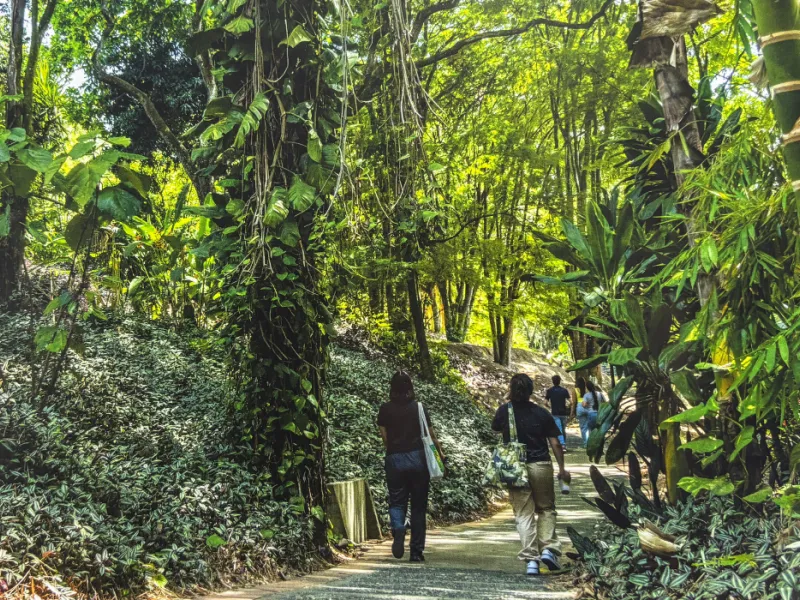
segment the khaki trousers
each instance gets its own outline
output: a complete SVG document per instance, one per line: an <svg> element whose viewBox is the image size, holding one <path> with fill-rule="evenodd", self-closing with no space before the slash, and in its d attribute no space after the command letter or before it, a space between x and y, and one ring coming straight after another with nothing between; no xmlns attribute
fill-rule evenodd
<svg viewBox="0 0 800 600"><path fill-rule="evenodd" d="M556 533L556 519L554 477L553 464L549 461L526 464L530 486L519 488L509 488L510 501L515 515L516 525L522 544L522 549L518 556L521 561L537 560L544 549L549 549L556 554L561 554L561 545Z"/></svg>

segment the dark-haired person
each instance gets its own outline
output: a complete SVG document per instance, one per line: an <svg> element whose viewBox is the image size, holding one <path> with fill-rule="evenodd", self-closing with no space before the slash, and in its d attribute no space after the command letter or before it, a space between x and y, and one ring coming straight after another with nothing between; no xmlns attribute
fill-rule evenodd
<svg viewBox="0 0 800 600"><path fill-rule="evenodd" d="M560 431L559 440L562 446L562 451L567 452L566 439L566 428L569 418L569 405L571 396L569 391L561 386L561 377L555 374L552 378L553 386L546 391L545 397L553 417Z"/></svg>
<svg viewBox="0 0 800 600"><path fill-rule="evenodd" d="M510 402L502 405L497 411L492 424L492 430L502 434L505 443L510 442L509 413L509 403L512 406L519 443L526 444L526 467L529 485L525 487L509 487L509 498L515 515L516 525L523 547L517 558L526 562L526 574L539 575L539 561L546 565L551 572L561 570L560 562L561 544L556 533L555 491L552 463L548 446L552 449L559 467L559 478L570 479L565 469L563 453L558 439L559 430L550 412L530 401L533 390L533 381L525 373L512 376L510 387Z"/></svg>
<svg viewBox="0 0 800 600"><path fill-rule="evenodd" d="M607 400L602 391L599 390L593 382L586 380L586 387L587 390L583 397L582 406L585 410L587 435L585 440L588 441L588 436L591 431L596 425L598 413L601 404Z"/></svg>
<svg viewBox="0 0 800 600"><path fill-rule="evenodd" d="M583 402L586 394L587 383L584 377L577 377L575 391L575 415L578 421L580 429L582 441L581 448L586 448L587 443L590 430L589 423L589 411L587 408L588 405Z"/></svg>
<svg viewBox="0 0 800 600"><path fill-rule="evenodd" d="M419 406L416 401L411 377L406 372L396 372L390 383L389 402L383 404L379 411L377 421L386 450L385 465L389 502L389 512L393 538L392 552L395 558L403 558L406 532L405 521L409 503L411 508L410 527L411 531L410 552L410 562L424 562L424 554L426 534L426 517L430 478L421 436ZM427 410L423 407L430 434L444 463L445 456L431 425Z"/></svg>

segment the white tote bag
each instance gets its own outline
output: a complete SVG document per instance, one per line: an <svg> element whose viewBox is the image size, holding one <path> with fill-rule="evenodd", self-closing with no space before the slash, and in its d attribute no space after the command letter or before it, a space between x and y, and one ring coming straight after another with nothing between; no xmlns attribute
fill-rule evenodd
<svg viewBox="0 0 800 600"><path fill-rule="evenodd" d="M431 480L435 480L443 478L444 474L444 466L441 460L438 450L432 440L425 416L424 409L421 403L418 404L421 437L424 449L426 461L428 468Z"/></svg>

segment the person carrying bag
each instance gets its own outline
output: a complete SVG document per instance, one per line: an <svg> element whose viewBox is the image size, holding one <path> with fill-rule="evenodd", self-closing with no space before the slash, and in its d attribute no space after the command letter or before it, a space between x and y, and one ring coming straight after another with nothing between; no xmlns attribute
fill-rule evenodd
<svg viewBox="0 0 800 600"><path fill-rule="evenodd" d="M446 459L433 430L425 408L416 401L411 377L406 372L396 372L390 383L390 400L380 407L377 422L386 450L385 465L388 494L389 514L393 537L392 552L395 558L401 559L404 555L406 530L405 523L409 502L411 507L410 528L411 532L410 551L410 562L424 562L424 552L426 536L426 517L430 480L439 478L444 474Z"/></svg>
<svg viewBox="0 0 800 600"><path fill-rule="evenodd" d="M526 574L538 575L540 571L539 563L544 564L550 572L560 571L561 544L556 533L555 491L553 467L548 446L553 449L559 468L559 479L566 483L571 479L565 468L562 447L559 440L560 430L549 412L530 401L533 390L533 381L525 373L512 376L510 387L510 402L502 405L497 411L492 424L492 430L503 435L504 445L498 447L487 474L489 479L497 480L508 485L509 496L522 546L518 558L526 563Z"/></svg>

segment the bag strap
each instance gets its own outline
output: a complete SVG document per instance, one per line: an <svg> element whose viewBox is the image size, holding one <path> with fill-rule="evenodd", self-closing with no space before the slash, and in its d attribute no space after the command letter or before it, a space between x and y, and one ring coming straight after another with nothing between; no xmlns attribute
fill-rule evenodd
<svg viewBox="0 0 800 600"><path fill-rule="evenodd" d="M420 429L421 437L430 437L430 434L425 415L424 409L422 404L418 402L418 411L420 422Z"/></svg>
<svg viewBox="0 0 800 600"><path fill-rule="evenodd" d="M508 407L509 433L509 442L518 442L518 438L515 419L512 402L508 402Z"/></svg>

